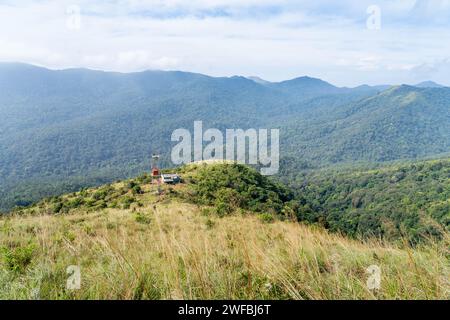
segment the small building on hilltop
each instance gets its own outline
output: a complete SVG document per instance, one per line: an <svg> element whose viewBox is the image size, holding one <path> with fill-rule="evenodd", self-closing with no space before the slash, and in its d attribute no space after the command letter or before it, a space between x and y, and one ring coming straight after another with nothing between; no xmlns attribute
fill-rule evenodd
<svg viewBox="0 0 450 320"><path fill-rule="evenodd" d="M161 177L161 181L162 183L171 184L176 184L181 182L181 177L177 174L162 174Z"/></svg>

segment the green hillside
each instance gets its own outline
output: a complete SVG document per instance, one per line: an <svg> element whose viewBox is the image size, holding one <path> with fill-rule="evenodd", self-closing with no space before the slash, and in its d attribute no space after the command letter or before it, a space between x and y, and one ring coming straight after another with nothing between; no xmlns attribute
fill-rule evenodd
<svg viewBox="0 0 450 320"><path fill-rule="evenodd" d="M259 174L256 170L246 166L234 164L190 165L175 170L182 175L187 187L180 192L174 191L172 195L184 201L204 206L212 206L218 215L223 216L241 210L261 213L269 219L284 219L319 225L333 232L339 232L353 238L376 238L392 242L406 242L410 245L442 240L449 231L450 217L450 159L383 166L373 169L325 169L297 175L285 175L282 180L287 181L289 187ZM130 192L134 195L140 194L140 185L148 183L150 179L146 174L127 183L122 189L115 190L108 185L101 188L93 194L83 191L66 196L59 196L46 199L31 207L15 209L16 214L33 212L36 207L50 214L69 213L72 209L99 210L106 208L121 208L128 209L129 205L138 201L133 197L122 197Z"/></svg>
<svg viewBox="0 0 450 320"><path fill-rule="evenodd" d="M450 148L450 90L446 88L418 88L406 86L397 86L360 101L346 104L328 107L323 113L310 112L306 119L296 119L287 124L284 133L286 151L295 156L299 156L313 163L320 163L326 161L333 163L348 162L359 160L378 162L402 159L414 159L449 152Z"/></svg>
<svg viewBox="0 0 450 320"><path fill-rule="evenodd" d="M286 189L262 176L255 170L239 165L216 164L212 165L192 165L174 170L182 175L183 183L172 186L163 184L161 195L156 194L156 186L145 176L47 199L27 208L17 210L6 216L0 217L0 299L269 299L448 299L448 261L447 257L448 238L430 240L426 245L418 244L412 247L407 242L389 243L372 238L357 241L335 233L328 233L324 228L297 222L295 214L299 208ZM66 286L69 266L78 267L81 273L80 287L76 291ZM380 267L382 280L377 289L370 288L367 284L372 266Z"/></svg>
<svg viewBox="0 0 450 320"><path fill-rule="evenodd" d="M328 169L317 171L307 174L294 175L283 177L295 191L299 202L298 215L299 220L320 224L331 230L339 231L351 236L362 237L377 237L390 240L400 239L407 240L412 244L432 238L442 238L450 230L450 159L419 162L394 164L387 166L379 166L373 169Z"/></svg>

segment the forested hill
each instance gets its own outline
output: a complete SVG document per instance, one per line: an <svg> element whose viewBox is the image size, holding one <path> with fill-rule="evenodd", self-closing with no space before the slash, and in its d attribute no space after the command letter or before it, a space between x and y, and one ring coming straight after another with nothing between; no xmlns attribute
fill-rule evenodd
<svg viewBox="0 0 450 320"><path fill-rule="evenodd" d="M421 240L442 237L450 231L450 159L446 159L401 163L379 166L372 168L330 168L301 174L297 172L285 173L283 180L289 184L296 193L299 203L298 214L299 220L314 223L318 223L334 231L340 231L352 236L372 236L388 239L404 238L413 244Z"/></svg>
<svg viewBox="0 0 450 320"><path fill-rule="evenodd" d="M315 102L314 109L308 113L308 117L301 117L286 124L285 135L285 147L294 155L300 155L305 159L309 159L316 163L326 161L334 163L361 160L380 162L401 159L414 159L449 152L450 148L450 88L420 88L404 85L392 87L376 95L355 102L336 106L325 101L330 98L318 98L324 100L325 104L321 106L321 101Z"/></svg>
<svg viewBox="0 0 450 320"><path fill-rule="evenodd" d="M204 127L229 128L281 128L281 157L314 167L342 162L365 161L380 161L429 156L449 151L450 139L450 88L423 88L403 86L393 88L362 86L355 88L340 88L319 79L304 77L278 83L255 81L242 77L216 78L194 73L153 71L126 74L82 69L52 70L28 65L0 63L0 210L34 201L46 195L75 190L87 185L96 185L137 174L149 169L149 156L153 151L163 154L163 163L169 165L169 155L173 143L169 140L173 130L181 127L192 129L194 120L203 120Z"/></svg>

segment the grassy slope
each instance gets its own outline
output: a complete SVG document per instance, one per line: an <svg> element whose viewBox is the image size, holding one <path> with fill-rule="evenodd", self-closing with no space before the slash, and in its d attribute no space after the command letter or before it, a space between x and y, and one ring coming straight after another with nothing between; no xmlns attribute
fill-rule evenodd
<svg viewBox="0 0 450 320"><path fill-rule="evenodd" d="M244 211L220 218L205 207L187 203L178 196L187 186L179 185L159 198L152 192L152 188L143 178L141 186L143 194L132 195L127 183L113 184L105 198L70 210L68 214L50 214L55 208L54 200L44 201L18 214L0 218L0 243L2 259L0 266L0 298L99 299L159 299L196 298L215 299L220 298L243 299L267 298L280 299L372 299L376 298L449 299L447 242L412 249L397 247L372 241L360 242L335 234L330 234L323 229L286 221L265 222L257 215ZM80 265L82 284L80 290L69 291L65 287L67 278L66 269L70 265ZM381 289L377 291L368 290L366 284L368 276L365 269L374 264L381 268ZM59 200L67 204L79 197L79 193L65 196ZM100 208L97 202L117 203L116 208ZM83 192L83 197L90 198L100 189L91 189Z"/></svg>

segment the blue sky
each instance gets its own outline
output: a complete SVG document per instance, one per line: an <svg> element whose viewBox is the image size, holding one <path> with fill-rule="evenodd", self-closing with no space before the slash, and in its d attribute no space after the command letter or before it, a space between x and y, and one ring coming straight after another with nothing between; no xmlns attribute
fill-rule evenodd
<svg viewBox="0 0 450 320"><path fill-rule="evenodd" d="M128 72L152 69L193 71L215 76L254 75L273 81L278 81L304 75L318 77L341 86L355 86L361 84L386 84L415 83L429 79L450 86L450 0L327 1L253 0L106 0L102 1L88 0L55 1L39 0L0 0L0 61L17 61L31 63L53 68L81 67ZM373 17L373 4L381 15Z"/></svg>

